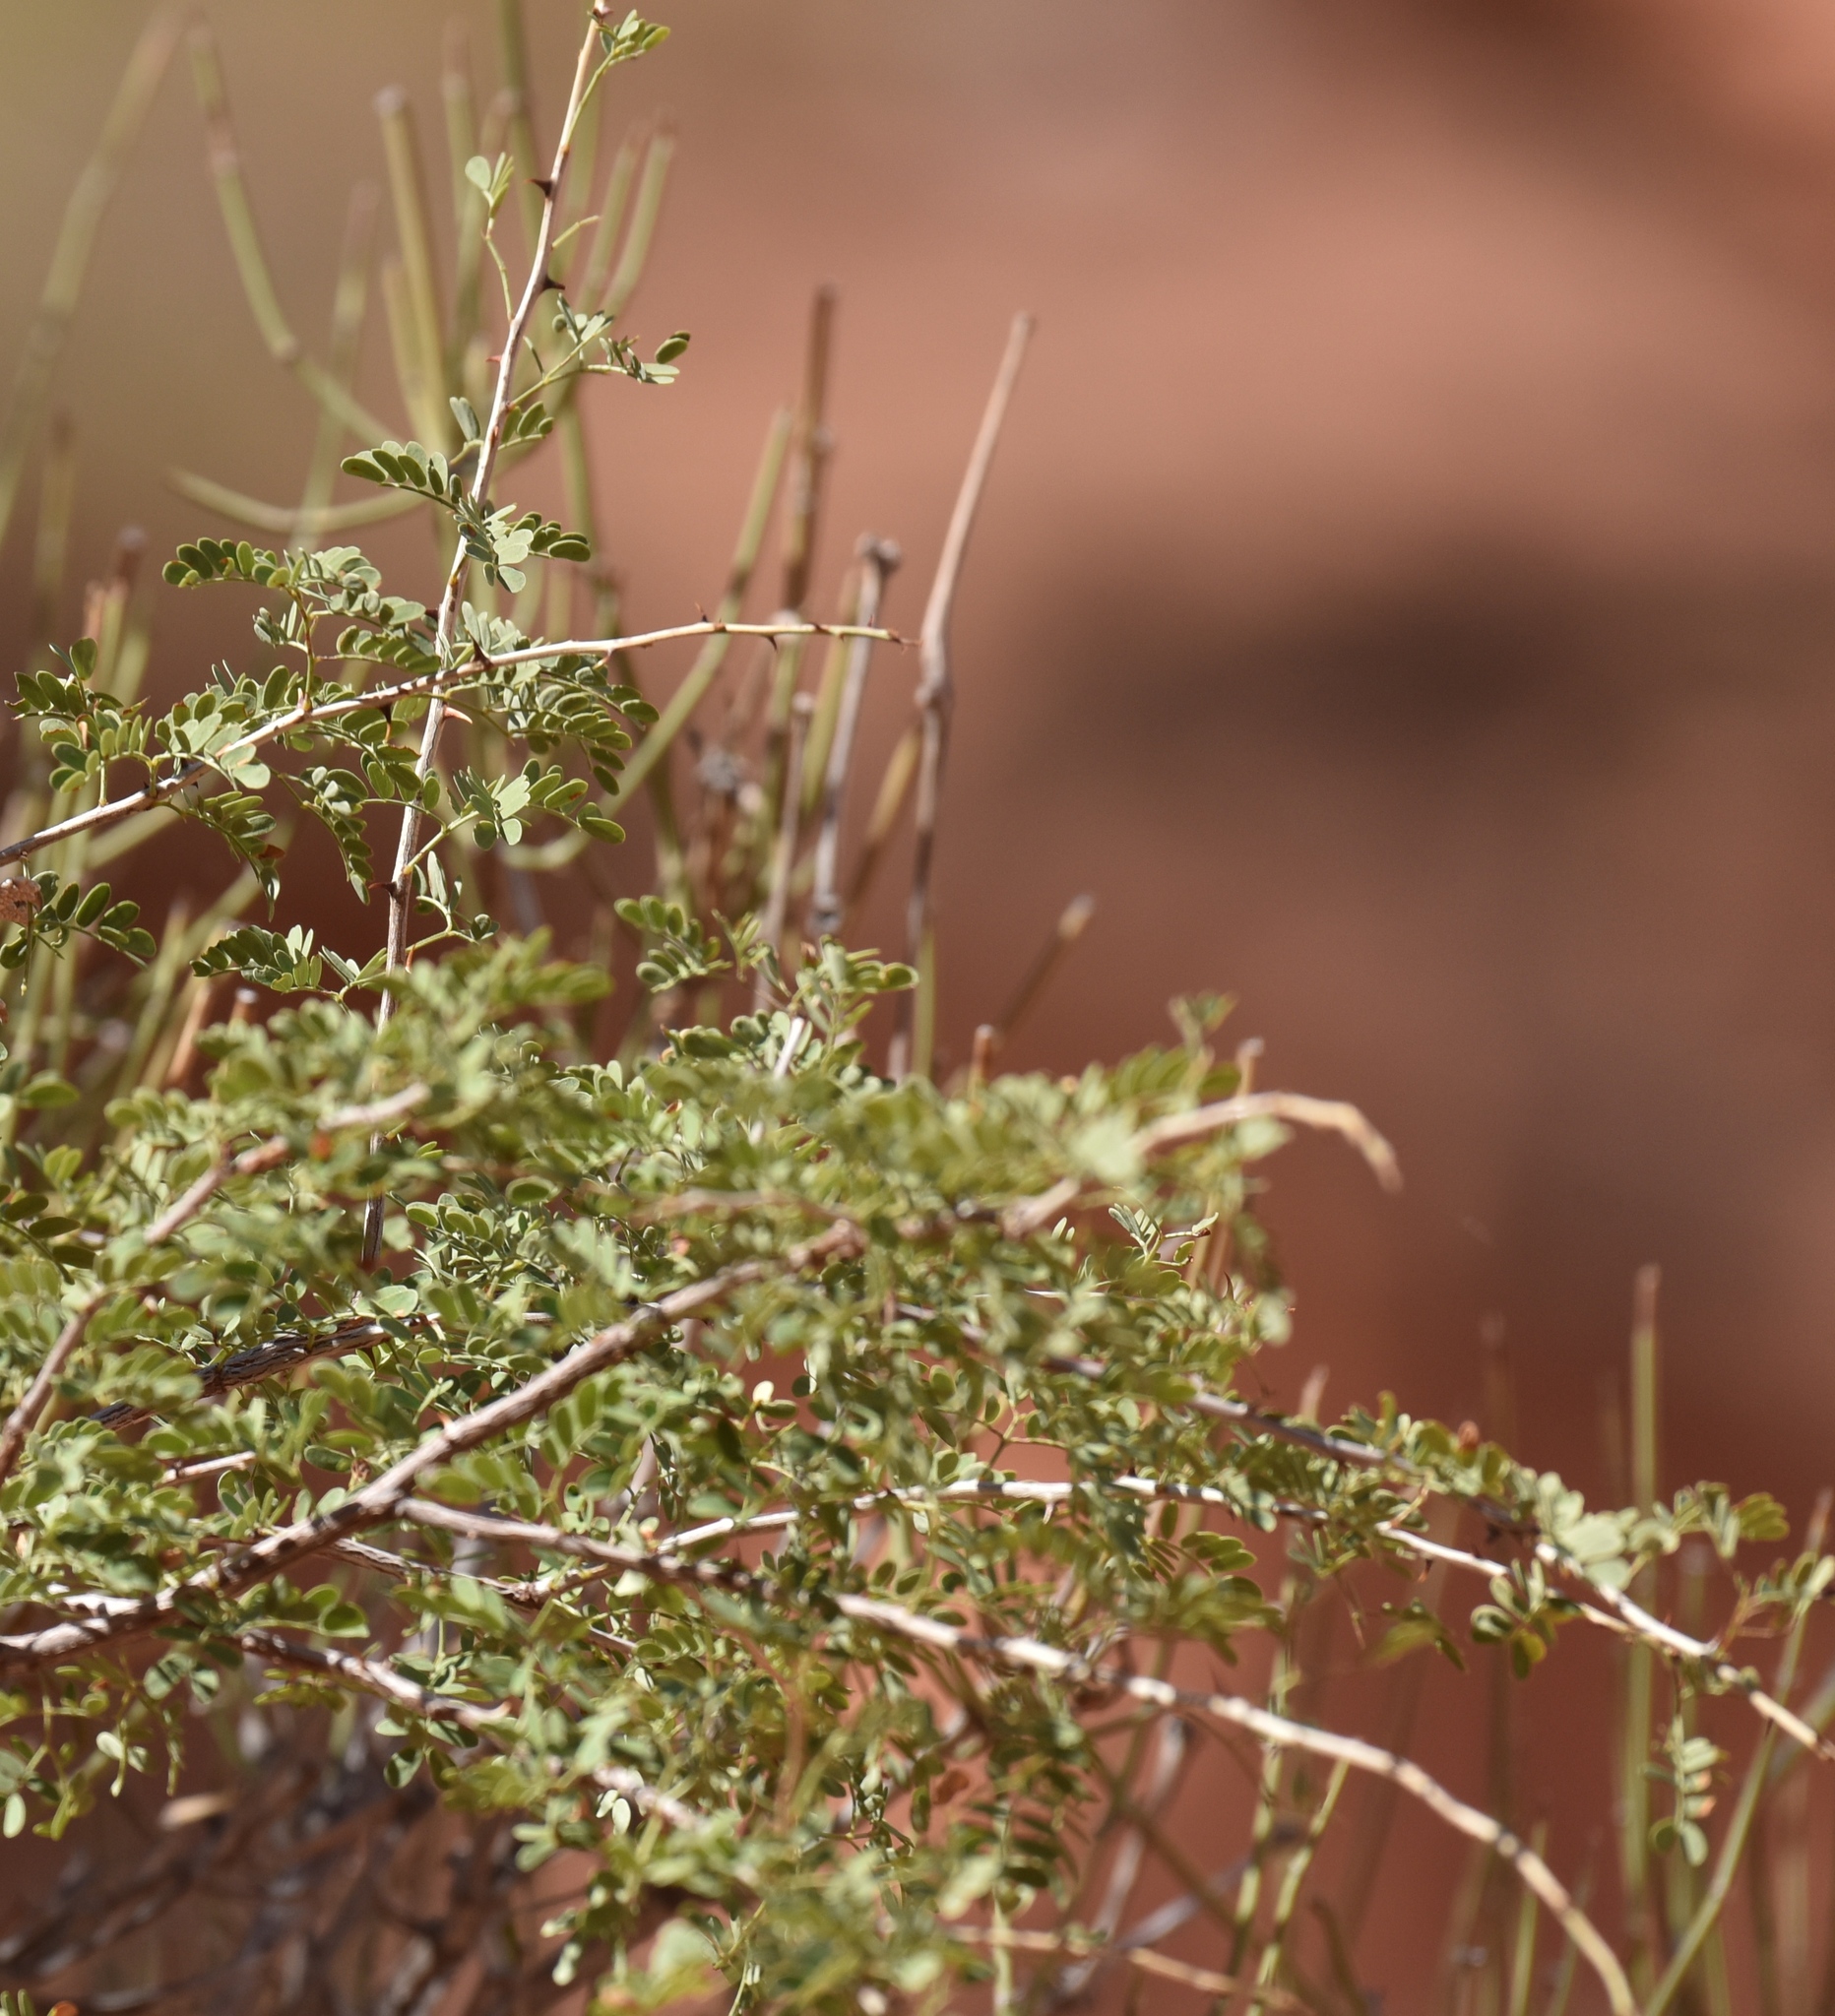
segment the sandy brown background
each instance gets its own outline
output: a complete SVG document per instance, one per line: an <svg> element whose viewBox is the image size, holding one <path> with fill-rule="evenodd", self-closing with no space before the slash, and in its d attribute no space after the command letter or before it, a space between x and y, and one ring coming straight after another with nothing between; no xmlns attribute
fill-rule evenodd
<svg viewBox="0 0 1835 2016"><path fill-rule="evenodd" d="M672 621L715 595L764 418L791 382L810 284L842 288L828 583L862 527L906 543L892 617L912 624L1009 312L1033 307L1042 327L969 567L960 612L957 738L940 863L946 1046L999 1003L1062 901L1088 888L1102 910L1016 1059L1061 1069L1161 1037L1173 990L1225 986L1240 998L1234 1031L1267 1038L1266 1081L1356 1099L1397 1142L1409 1187L1388 1201L1340 1151L1304 1143L1278 1163L1272 1209L1299 1313L1280 1391L1327 1361L1339 1402L1392 1385L1422 1412L1482 1415L1481 1326L1500 1319L1518 1372L1521 1451L1603 1491L1599 1393L1618 1373L1634 1265L1663 1263L1671 1469L1806 1500L1835 1470L1835 21L1808 0L1406 5L1389 0L680 0L669 48L620 86L635 115L667 106L682 149L636 330L695 332L683 382L664 395L612 387L594 410L604 511L636 621ZM223 249L186 80L173 74L108 223L62 380L82 426L81 566L93 572L129 517L165 544L206 525L162 486L174 461L276 498L294 490L312 416L265 361ZM380 170L369 97L403 82L437 143L437 26L453 9L424 0L216 0L252 183L300 331L320 343L346 187ZM144 7L0 0L0 362L16 353L60 210ZM159 612L162 677L241 646L241 616L173 598ZM24 636L20 527L0 557L0 644ZM916 668L883 659L872 729L889 742ZM538 0L538 75L551 80L573 10Z"/></svg>

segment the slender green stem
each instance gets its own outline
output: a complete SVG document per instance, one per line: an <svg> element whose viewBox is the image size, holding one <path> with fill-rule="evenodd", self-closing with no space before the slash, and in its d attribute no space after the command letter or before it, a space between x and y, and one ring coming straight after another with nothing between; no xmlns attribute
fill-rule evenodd
<svg viewBox="0 0 1835 2016"><path fill-rule="evenodd" d="M1527 2016L1533 1981L1538 1916L1537 1901L1532 1891L1520 1889L1509 1953L1506 2008L1508 2016ZM1530 1836L1530 1845L1539 1856L1546 1852L1547 1825L1539 1823Z"/></svg>
<svg viewBox="0 0 1835 2016"><path fill-rule="evenodd" d="M53 413L40 476L39 505L34 543L32 579L32 651L36 653L56 635L68 568L69 536L73 515L76 484L75 431L67 413Z"/></svg>
<svg viewBox="0 0 1835 2016"><path fill-rule="evenodd" d="M1669 2006L1694 1964L1731 1892L1762 1792L1776 1733L1769 1726L1762 1732L1717 1858L1714 1873L1692 1921L1677 1944L1668 1965L1643 2005L1643 2016L1659 2016Z"/></svg>
<svg viewBox="0 0 1835 2016"><path fill-rule="evenodd" d="M147 24L131 55L95 148L70 194L39 301L28 331L0 430L0 541L4 541L56 364L79 302L100 221L178 42L183 20L178 8L160 8Z"/></svg>
<svg viewBox="0 0 1835 2016"><path fill-rule="evenodd" d="M1233 1918L1233 1936L1226 1971L1233 1975L1239 1973L1249 1942L1259 1902L1265 1861L1270 1850L1278 1809L1278 1794L1286 1760L1284 1750L1270 1744L1265 1750L1246 1864L1239 1879ZM1270 1686L1271 1705L1279 1707L1279 1688ZM1280 1677L1283 1662L1277 1651L1276 1680Z"/></svg>
<svg viewBox="0 0 1835 2016"><path fill-rule="evenodd" d="M1322 1838L1336 1810L1350 1768L1348 1761L1339 1759L1334 1766L1324 1794L1309 1822L1304 1837L1288 1859L1276 1899L1268 1937L1258 1964L1257 1986L1275 1986L1298 1897ZM1265 2006L1264 1997L1257 1993L1250 1998L1246 2016L1256 2016ZM1524 1908L1533 1916L1535 1906L1532 1894L1524 1891ZM1543 1845L1539 1838L1531 1844L1539 1855Z"/></svg>
<svg viewBox="0 0 1835 2016"><path fill-rule="evenodd" d="M499 48L506 101L506 129L510 150L520 170L521 216L527 247L533 250L540 234L542 202L533 180L541 172L533 115L526 25L521 0L498 0Z"/></svg>
<svg viewBox="0 0 1835 2016"><path fill-rule="evenodd" d="M1656 1967L1654 1913L1651 1899L1648 1839L1650 1821L1648 1765L1651 1743L1651 1696L1655 1662L1649 1644L1634 1639L1624 1652L1619 1798L1623 1816L1619 1831L1621 1874L1631 1945L1631 1977L1641 1994L1650 1991ZM1636 1275L1630 1357L1631 1418L1629 1480L1633 1505L1647 1511L1657 1496L1659 1472L1657 1297L1660 1272L1647 1265ZM1646 1568L1633 1584L1632 1595L1647 1609L1654 1597L1654 1571Z"/></svg>
<svg viewBox="0 0 1835 2016"><path fill-rule="evenodd" d="M1579 1957L1578 1947L1571 1937L1564 1937L1560 1955L1555 1967L1543 2016L1564 2016L1571 1993ZM1593 1867L1589 1864L1575 1887L1574 1896L1577 1907L1583 1911L1591 1900Z"/></svg>
<svg viewBox="0 0 1835 2016"><path fill-rule="evenodd" d="M444 331L420 151L411 105L401 89L391 87L377 96L376 109L382 133L401 264L404 331L403 348L411 347L415 365L410 410L417 435L431 449L445 450L454 436L454 423L445 403L447 394ZM407 400L411 387L405 378L402 389Z"/></svg>
<svg viewBox="0 0 1835 2016"><path fill-rule="evenodd" d="M170 487L196 504L254 529L283 538L311 537L403 517L425 505L425 500L411 493L391 491L321 509L307 517L299 508L271 504L185 470L168 472Z"/></svg>
<svg viewBox="0 0 1835 2016"><path fill-rule="evenodd" d="M1689 1926L1677 1942L1669 1964L1644 2007L1643 2016L1660 2016L1677 1992L1718 1923L1721 1912L1730 1894L1756 1814L1770 1784L1770 1763L1778 1732L1767 1723L1749 1763L1738 1802L1725 1834L1712 1878ZM1794 1619L1780 1663L1776 1685L1777 1699L1787 1700L1796 1675L1809 1616L1806 1604Z"/></svg>
<svg viewBox="0 0 1835 2016"><path fill-rule="evenodd" d="M647 147L629 225L618 261L599 307L615 322L623 316L642 280L661 210L674 148L673 136L664 128L654 133Z"/></svg>
<svg viewBox="0 0 1835 2016"><path fill-rule="evenodd" d="M844 914L854 913L868 893L917 770L921 737L916 724L905 729L888 757L847 896Z"/></svg>
<svg viewBox="0 0 1835 2016"><path fill-rule="evenodd" d="M372 184L360 183L351 191L345 241L334 298L328 367L331 379L348 393L354 381L368 302L368 275L373 257L377 194ZM346 433L341 417L322 408L296 520L296 536L309 540L319 536L329 512Z"/></svg>
<svg viewBox="0 0 1835 2016"><path fill-rule="evenodd" d="M637 165L637 147L629 137L620 144L609 165L577 296L589 306L602 297L607 286Z"/></svg>
<svg viewBox="0 0 1835 2016"><path fill-rule="evenodd" d="M188 34L195 87L206 127L210 164L228 240L251 313L273 359L293 372L307 392L358 438L373 443L388 437L393 430L354 399L330 373L303 350L280 303L246 187L215 38L206 22L198 21Z"/></svg>

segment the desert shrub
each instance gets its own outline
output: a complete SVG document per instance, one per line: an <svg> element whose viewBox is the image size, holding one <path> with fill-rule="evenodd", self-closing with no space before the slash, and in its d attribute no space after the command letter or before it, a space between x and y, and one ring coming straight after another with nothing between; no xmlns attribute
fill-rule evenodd
<svg viewBox="0 0 1835 2016"><path fill-rule="evenodd" d="M1354 1779L1415 1799L1475 1844L1461 1931L1504 1926L1461 1978L1501 2007L1728 2005L1721 1914L1766 1797L1821 1739L1832 1697L1787 1706L1811 1607L1835 1573L1818 1541L1786 1557L1780 1507L1705 1484L1657 1496L1651 1320L1644 1323L1632 1505L1603 1510L1481 1437L1378 1404L1328 1425L1243 1398L1243 1367L1286 1337L1289 1308L1254 1218L1254 1166L1298 1126L1338 1132L1390 1183L1391 1152L1352 1107L1251 1086L1250 1057L1218 1050L1221 1001L1176 1003L1176 1041L1070 1079L996 1073L999 1029L953 1083L934 1082L930 879L949 731L949 605L1027 335L1016 323L925 610L913 716L843 877L858 706L895 548L862 540L840 620L810 617L832 299L818 295L801 401L774 422L717 614L628 636L591 519L582 400L665 397L688 337L638 345L624 326L667 169L664 135L582 161L610 80L664 31L597 10L585 28L553 154L538 168L527 97L513 88L476 136L464 70L451 72L455 285L440 296L406 103L383 103L399 252L383 277L406 426L375 422L352 389L369 227L359 201L332 360L311 358L286 324L237 168L226 92L205 30L190 44L226 222L263 336L322 410L319 448L295 508L182 478L197 503L254 533L182 544L163 582L250 608L254 647L158 706L127 573L93 596L91 632L22 669L0 952L10 1023L0 1093L1 1828L49 1840L142 1781L163 1786L171 1844L8 1931L0 1961L23 1986L107 1975L95 2006L530 2007L589 1985L604 2008L1046 2009L1132 1984L1245 2009L1357 2009L1355 1931L1390 1807L1362 1806L1357 1855L1299 1910ZM1489 1648L1525 1678L1575 1629L1624 1646L1617 1924L1576 1899L1550 1845L1296 1703L1310 1613L1349 1603L1381 1662ZM1260 1787L1246 1854L1220 1877L1198 1868L1160 1819L1192 1744L1245 1745ZM223 849L229 880L201 914L146 919L114 865L175 820ZM286 856L311 826L379 918L371 940L335 945L302 919ZM916 869L898 958L852 945L846 928L910 798ZM430 598L405 593L347 535L411 512L438 527L448 560ZM1665 1564L1717 1562L1732 1602L1712 1636L1662 1616ZM7 433L6 510L73 288L63 268ZM96 170L105 187L173 41L161 18L136 57ZM1717 1809L1712 1696L1746 1716L1741 1790ZM593 954L562 959L542 928L543 885L591 909ZM552 438L571 516L527 510L507 488ZM786 572L775 613L742 617L778 495ZM644 653L685 639L700 651L663 710L645 698ZM1145 1855L1178 1878L1183 1904L1126 1922ZM637 944L638 1007L606 1017L613 930ZM641 787L655 870L629 866L620 820ZM200 1725L243 1762L193 1790ZM1770 1691L1734 1646L1758 1634L1785 1648ZM1162 1950L1182 1923L1210 1920L1203 1965ZM411 1839L423 1904L386 1901ZM182 1905L182 1951L147 1932Z"/></svg>

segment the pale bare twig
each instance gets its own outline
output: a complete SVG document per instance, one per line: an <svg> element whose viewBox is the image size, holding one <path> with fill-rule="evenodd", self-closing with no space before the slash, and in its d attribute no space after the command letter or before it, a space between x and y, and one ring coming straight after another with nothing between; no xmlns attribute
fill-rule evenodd
<svg viewBox="0 0 1835 2016"><path fill-rule="evenodd" d="M945 536L921 628L922 668L916 701L921 724L912 889L907 912L906 947L908 962L922 969L931 916L933 853L953 699L949 629L962 563L1017 378L1034 326L1030 314L1016 316ZM888 1068L893 1078L903 1078L912 1068L928 1069L928 1059L915 1059L912 1040L918 1005L910 992L898 996L897 1018Z"/></svg>
<svg viewBox="0 0 1835 2016"><path fill-rule="evenodd" d="M1250 1990L1255 1984L1244 1979L1190 1965L1143 1946L1130 1946L1125 1942L1091 1947L1081 1940L1073 1941L1062 1934L1000 1926L958 1930L956 1936L990 1947L1042 1953L1074 1953L1096 1963L1111 1955L1140 1971L1217 1996ZM1282 1988L1264 1988L1259 1992L1266 2007L1297 2011L1305 2016L1313 2006Z"/></svg>
<svg viewBox="0 0 1835 2016"><path fill-rule="evenodd" d="M164 1480L170 1484L233 1473L253 1466L259 1460L255 1450L242 1450L230 1454L175 1465L165 1470Z"/></svg>
<svg viewBox="0 0 1835 2016"><path fill-rule="evenodd" d="M1400 1187L1400 1171L1392 1149L1356 1107L1344 1102L1320 1100L1297 1094L1278 1092L1242 1095L1153 1122L1136 1137L1137 1150L1147 1158L1250 1117L1267 1117L1341 1133L1359 1149L1387 1190Z"/></svg>
<svg viewBox="0 0 1835 2016"><path fill-rule="evenodd" d="M1294 1093L1274 1092L1238 1096L1160 1119L1137 1131L1128 1146L1141 1161L1248 1120L1265 1118L1340 1133L1360 1151L1385 1189L1400 1188L1400 1170L1392 1148L1356 1107L1344 1102L1321 1100ZM1023 1238L1052 1223L1091 1186L1085 1178L1066 1177L1048 1190L1008 1210L1002 1223L1010 1237Z"/></svg>
<svg viewBox="0 0 1835 2016"><path fill-rule="evenodd" d="M499 665L570 656L607 656L684 639L740 636L777 637L786 634L784 625L731 623L705 619L631 636L568 641L487 659L476 654L456 671L424 673L384 687L328 695L321 687L311 699L271 718L216 750L210 760L189 759L167 776L121 797L105 801L0 847L0 864L28 857L77 835L113 827L140 814L158 809L216 771L221 775L223 761L251 752L316 723L426 696L443 680L448 695ZM851 635L843 626L811 623L799 626L803 635ZM871 633L877 642L903 643L898 634L881 629Z"/></svg>

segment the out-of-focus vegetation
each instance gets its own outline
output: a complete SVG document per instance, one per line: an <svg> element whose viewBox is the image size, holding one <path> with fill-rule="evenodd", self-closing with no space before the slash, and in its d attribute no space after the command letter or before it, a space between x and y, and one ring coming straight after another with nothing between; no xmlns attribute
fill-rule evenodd
<svg viewBox="0 0 1835 2016"><path fill-rule="evenodd" d="M959 1081L935 1084L932 867L948 754L952 598L1030 329L1014 325L917 640L915 712L857 829L854 734L897 547L867 536L833 619L809 607L826 466L832 295L817 295L799 398L773 421L715 613L630 636L596 526L581 399L666 397L688 337L637 346L625 326L665 187L667 136L615 140L609 86L664 31L594 12L550 149L538 147L516 9L505 7L501 89L478 110L462 45L447 47L445 220L404 98L379 105L395 248L379 269L402 418L372 418L354 390L379 203L357 192L327 355L295 338L238 167L229 94L206 28L187 40L224 220L257 326L322 418L295 503L179 478L220 529L179 548L162 580L249 602L254 647L156 707L133 545L68 638L21 669L0 902L8 1014L0 1246L2 1834L57 1843L157 1787L154 1843L13 1909L0 1956L20 1994L70 1989L84 2008L535 2009L588 1988L607 2008L1041 2011L1094 1999L1339 2013L1368 2007L1356 1950L1399 1798L1416 1800L1473 1844L1446 1937L1448 1997L1495 2012L1810 2007L1809 1854L1794 1820L1835 1686L1793 1704L1813 1615L1835 1573L1819 1507L1797 1553L1771 1498L1660 1486L1655 1280L1641 1287L1624 1508L1602 1510L1493 1443L1380 1404L1330 1423L1243 1397L1288 1309L1255 1220L1253 1166L1299 1126L1340 1133L1392 1184L1390 1149L1352 1106L1253 1087L1253 1051L1221 1052L1222 1000L1175 1003L1176 1042L1068 1080L998 1074L999 1049L1088 914L1078 905ZM1502 1772L1487 1810L1353 1726L1327 1648L1344 1614L1367 1664L1487 1661L1506 1751L1509 1690L1579 1631L1620 1649L1611 1854L1518 1826ZM67 225L0 443L0 519L38 445L40 606L56 607L72 474L48 397L100 211L180 33L160 16L144 37ZM1257 1784L1242 1853L1209 1870L1163 1821L1171 1795L1204 1757ZM176 819L224 851L222 895L152 917L121 889L139 846ZM298 917L287 850L315 825L377 918L370 940L334 945ZM909 804L915 863L899 959L851 946L846 930ZM433 522L449 559L432 596L402 594L348 536L410 512ZM558 460L567 516L525 510L505 493L538 452ZM688 640L700 653L662 708L645 697L644 653ZM605 1011L616 935L638 947L636 1005ZM655 861L627 869L620 817L641 788ZM783 574L770 610L746 616L774 519ZM585 958L555 958L545 920L586 907ZM1147 1862L1176 1878L1172 1903L1130 1909ZM1749 1874L1744 1947L1725 1938L1730 1899Z"/></svg>

